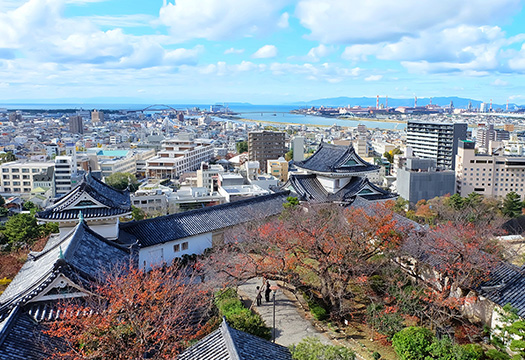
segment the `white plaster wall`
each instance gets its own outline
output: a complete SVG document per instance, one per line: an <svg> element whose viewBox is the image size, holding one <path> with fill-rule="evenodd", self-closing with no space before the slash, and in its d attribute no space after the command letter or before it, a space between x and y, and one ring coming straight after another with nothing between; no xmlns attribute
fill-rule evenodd
<svg viewBox="0 0 525 360"><path fill-rule="evenodd" d="M164 263L170 264L173 260L182 256L182 255L201 254L208 248L212 248L212 234L211 232L168 242L152 246L141 248L139 252L139 266L149 271L154 266L160 266ZM177 252L174 252L174 244L180 244L181 251ZM188 250L182 250L182 243L188 242Z"/></svg>

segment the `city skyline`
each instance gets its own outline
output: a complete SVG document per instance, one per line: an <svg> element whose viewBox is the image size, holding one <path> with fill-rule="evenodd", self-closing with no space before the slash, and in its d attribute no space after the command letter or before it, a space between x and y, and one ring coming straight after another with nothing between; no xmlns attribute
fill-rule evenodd
<svg viewBox="0 0 525 360"><path fill-rule="evenodd" d="M118 0L3 0L0 6L0 102L77 102L81 101L193 103L246 102L257 104L279 104L342 96L388 96L394 98L457 96L498 103L525 103L525 25L522 3L516 0L502 0L488 3L482 0L459 3L450 0L438 2L409 0L396 3L380 0L361 2L343 2L335 0L221 0L192 0L133 2Z"/></svg>

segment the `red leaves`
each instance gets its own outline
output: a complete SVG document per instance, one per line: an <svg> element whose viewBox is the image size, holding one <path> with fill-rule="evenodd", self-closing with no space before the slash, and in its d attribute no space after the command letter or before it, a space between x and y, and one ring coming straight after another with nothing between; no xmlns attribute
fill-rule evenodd
<svg viewBox="0 0 525 360"><path fill-rule="evenodd" d="M66 313L61 320L50 323L48 334L67 340L71 345L70 349L58 355L64 358L74 359L97 358L127 359L134 358L142 358L147 352L154 359L174 358L183 348L186 342L194 338L199 328L199 309L204 310L209 303L209 293L197 279L193 279L188 270L170 268L154 270L146 274L135 268L126 268L109 275L107 282L98 286L95 292L98 296L86 299L80 303L70 303L62 305L61 312Z"/></svg>

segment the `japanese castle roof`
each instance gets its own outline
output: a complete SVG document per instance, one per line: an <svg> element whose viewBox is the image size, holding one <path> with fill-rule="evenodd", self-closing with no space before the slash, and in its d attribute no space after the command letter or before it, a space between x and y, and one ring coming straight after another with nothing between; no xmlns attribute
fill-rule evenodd
<svg viewBox="0 0 525 360"><path fill-rule="evenodd" d="M16 306L9 313L0 323L0 360L42 360L51 358L55 349L63 349L64 343L60 339L49 336L43 332L47 327L43 324L38 322L23 308Z"/></svg>
<svg viewBox="0 0 525 360"><path fill-rule="evenodd" d="M286 347L271 342L258 337L232 328L223 320L221 326L216 330L191 347L185 350L178 358L180 360L192 360L196 359L203 360L250 360L254 359L263 360L292 360L291 352Z"/></svg>
<svg viewBox="0 0 525 360"><path fill-rule="evenodd" d="M304 201L319 202L321 203L328 202L352 203L358 196L368 200L382 200L393 199L397 196L373 184L365 177L353 177L348 184L335 193L328 192L322 185L315 174L292 174L287 181L282 187L283 189L292 190Z"/></svg>
<svg viewBox="0 0 525 360"><path fill-rule="evenodd" d="M289 191L283 191L273 194L253 197L243 200L203 208L139 221L134 221L120 224L120 240L126 243L138 241L141 247L146 247L214 231L279 214L283 211L283 205L289 195Z"/></svg>
<svg viewBox="0 0 525 360"><path fill-rule="evenodd" d="M25 304L38 295L56 278L61 274L65 274L72 281L81 286L86 284L90 281L99 279L104 273L123 261L129 258L130 250L108 240L91 230L83 220L71 232L61 239L57 236L52 236L41 252L31 252L23 266L6 289L0 296L0 319L4 317L7 310L19 305Z"/></svg>
<svg viewBox="0 0 525 360"><path fill-rule="evenodd" d="M516 309L519 316L525 319L525 267L519 267L515 265L503 262L499 262L491 272L489 276L489 280L483 283L478 289L479 293L498 305L503 306L510 303L512 307Z"/></svg>
<svg viewBox="0 0 525 360"><path fill-rule="evenodd" d="M103 217L120 216L131 213L131 204L129 192L115 189L96 178L91 173L87 173L84 177L81 183L62 198L57 203L43 211L37 213L37 218L41 220L52 220L50 221L71 220L77 219L81 210L85 219L90 219ZM78 203L85 197L85 195L99 203L91 206L86 206Z"/></svg>
<svg viewBox="0 0 525 360"><path fill-rule="evenodd" d="M357 155L352 145L348 146L343 146L321 143L319 147L315 153L307 159L299 162L295 162L295 166L308 171L320 173L336 173L341 175L365 172L377 171L380 166L373 165L365 161Z"/></svg>

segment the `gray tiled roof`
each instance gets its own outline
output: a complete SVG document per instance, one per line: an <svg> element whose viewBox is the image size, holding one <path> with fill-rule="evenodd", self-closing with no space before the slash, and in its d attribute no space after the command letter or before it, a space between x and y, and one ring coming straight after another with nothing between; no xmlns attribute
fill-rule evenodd
<svg viewBox="0 0 525 360"><path fill-rule="evenodd" d="M365 161L357 155L352 145L348 146L344 146L321 143L317 151L307 159L299 162L295 162L295 166L304 169L317 172L349 174L359 172L364 172L377 171L380 166L373 165Z"/></svg>
<svg viewBox="0 0 525 360"><path fill-rule="evenodd" d="M377 200L394 199L396 195L382 189L369 182L368 178L362 177L353 177L352 180L336 193L329 193L322 185L315 174L292 174L282 188L285 189L293 188L300 198L306 201L319 202L333 202L352 203L357 196L370 200ZM378 193L372 194L362 194L358 195L360 191L367 187L372 189Z"/></svg>
<svg viewBox="0 0 525 360"><path fill-rule="evenodd" d="M250 198L238 201L160 217L120 224L121 236L127 240L137 239L142 247L150 246L218 230L250 221L260 219L281 213L286 199L289 195L288 190L278 193Z"/></svg>
<svg viewBox="0 0 525 360"><path fill-rule="evenodd" d="M43 211L37 213L37 218L44 220L57 220L76 219L80 210L82 210L83 214L86 219L100 217L121 215L126 214L131 212L131 203L128 191L121 191L113 188L92 176L89 172L78 187L72 190L55 204ZM86 208L65 210L69 207L74 206L84 193L86 193L93 198L108 208Z"/></svg>
<svg viewBox="0 0 525 360"><path fill-rule="evenodd" d="M502 262L500 262L491 272L489 276L489 280L483 283L478 289L479 293L498 305L503 306L509 303L515 308L516 308L520 317L525 318L525 268Z"/></svg>
<svg viewBox="0 0 525 360"><path fill-rule="evenodd" d="M0 317L9 309L16 305L25 303L33 298L63 271L69 271L77 274L87 280L96 280L104 270L109 270L118 263L129 258L129 250L108 240L89 229L85 222L81 222L78 226L61 240L54 238L50 240L51 244L46 246L43 251L36 253L30 253L26 262L4 292L0 296Z"/></svg>
<svg viewBox="0 0 525 360"><path fill-rule="evenodd" d="M261 360L292 360L291 352L285 347L271 342L258 337L232 328L224 320L220 327L215 331L198 342L198 343L184 351L177 359L181 360L248 360L256 359Z"/></svg>
<svg viewBox="0 0 525 360"><path fill-rule="evenodd" d="M19 307L15 307L9 314L0 324L0 360L32 360L49 359L56 348L61 348L63 344L59 339L50 337L43 332L45 326L35 321L29 314Z"/></svg>

